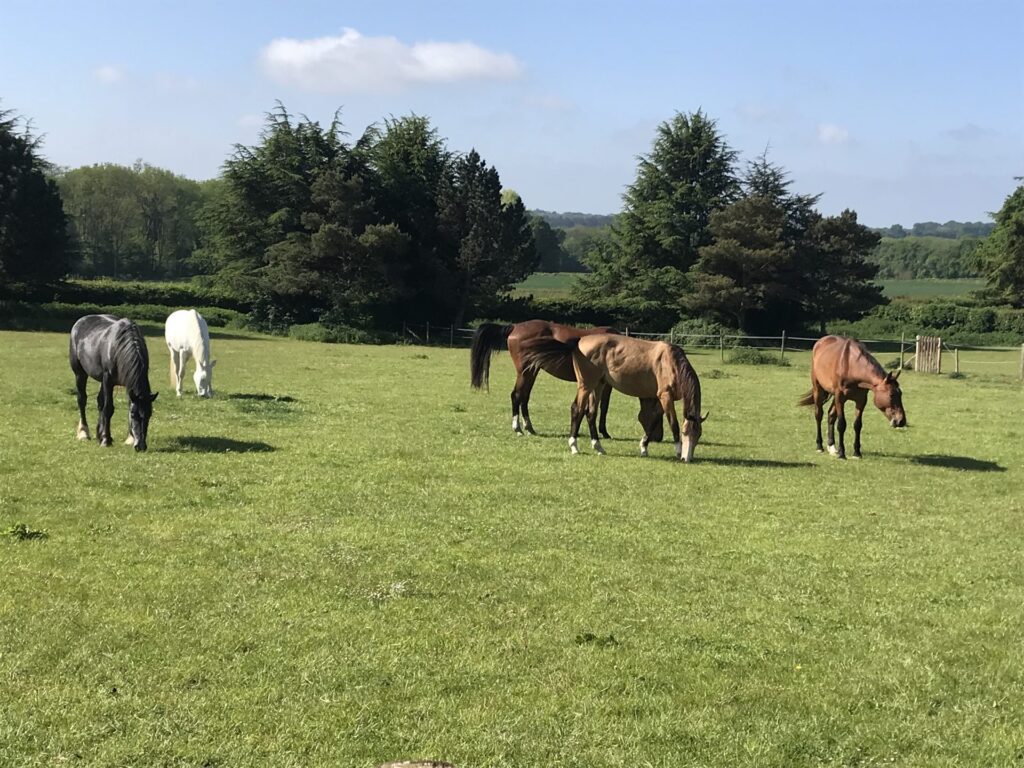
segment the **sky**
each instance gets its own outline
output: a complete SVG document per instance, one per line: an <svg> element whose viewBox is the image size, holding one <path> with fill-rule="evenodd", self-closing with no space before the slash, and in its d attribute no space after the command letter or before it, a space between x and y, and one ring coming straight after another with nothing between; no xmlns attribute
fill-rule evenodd
<svg viewBox="0 0 1024 768"><path fill-rule="evenodd" d="M763 154L789 172L794 192L823 195L818 208L830 215L851 207L867 226L989 219L1024 176L1024 2L1017 0L803 2L718 0L661 2L533 2L393 2L213 1L63 2L0 0L0 106L31 120L47 159L63 167L141 160L195 179L214 178L236 144L256 144L265 115L279 100L290 111L327 124L337 110L353 140L372 124L409 114L426 115L452 151L477 150L531 209L618 213L625 188L635 179L638 157L650 151L657 126L680 112L705 111L745 162Z"/></svg>

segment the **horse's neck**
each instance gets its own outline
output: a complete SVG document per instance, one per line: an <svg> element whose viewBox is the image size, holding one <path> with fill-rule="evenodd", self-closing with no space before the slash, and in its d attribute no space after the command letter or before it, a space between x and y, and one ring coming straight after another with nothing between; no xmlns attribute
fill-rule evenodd
<svg viewBox="0 0 1024 768"><path fill-rule="evenodd" d="M208 367L210 360L209 350L210 346L207 334L204 334L201 326L197 325L194 333L190 334L190 344L192 356L202 368Z"/></svg>
<svg viewBox="0 0 1024 768"><path fill-rule="evenodd" d="M873 389L884 379L885 374L879 363L859 345L850 342L847 358L847 378L855 381L866 388Z"/></svg>

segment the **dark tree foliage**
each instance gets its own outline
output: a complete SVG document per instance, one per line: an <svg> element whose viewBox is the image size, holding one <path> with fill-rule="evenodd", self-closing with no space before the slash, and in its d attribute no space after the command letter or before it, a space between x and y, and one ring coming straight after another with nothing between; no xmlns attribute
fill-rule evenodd
<svg viewBox="0 0 1024 768"><path fill-rule="evenodd" d="M988 280L990 296L994 299L1019 307L1024 306L1024 184L1020 184L1006 199L1002 207L995 215L995 228L978 251L978 260Z"/></svg>
<svg viewBox="0 0 1024 768"><path fill-rule="evenodd" d="M907 236L898 238L883 237L869 259L879 266L879 278L915 279L928 278L950 279L976 277L981 274L975 253L983 241L979 237L965 236L955 239L933 236Z"/></svg>
<svg viewBox="0 0 1024 768"><path fill-rule="evenodd" d="M651 152L639 158L637 177L624 196L624 210L614 226L611 247L592 250L587 264L593 272L577 282L577 296L598 303L610 300L642 310L679 307L686 290L686 273L697 260L699 248L711 243L709 223L712 214L728 205L738 197L739 185L734 168L736 153L729 147L714 121L699 111L692 114L680 114L659 126Z"/></svg>
<svg viewBox="0 0 1024 768"><path fill-rule="evenodd" d="M566 239L566 230L554 228L543 218L533 215L529 215L530 225L534 240L538 261L537 270L541 272L561 272L578 271L578 266L562 245Z"/></svg>
<svg viewBox="0 0 1024 768"><path fill-rule="evenodd" d="M71 252L67 220L56 183L52 177L52 167L39 154L40 140L26 128L21 129L20 120L9 111L0 111L0 287L11 285L43 285L62 279L68 272Z"/></svg>

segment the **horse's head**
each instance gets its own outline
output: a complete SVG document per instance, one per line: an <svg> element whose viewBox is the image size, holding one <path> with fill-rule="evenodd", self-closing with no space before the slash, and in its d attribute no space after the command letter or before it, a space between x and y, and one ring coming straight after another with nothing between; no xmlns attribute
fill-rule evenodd
<svg viewBox="0 0 1024 768"><path fill-rule="evenodd" d="M698 414L685 414L681 430L682 436L682 453L680 457L685 462L690 462L693 458L694 451L699 441L702 434L702 424L708 417L709 413L702 417Z"/></svg>
<svg viewBox="0 0 1024 768"><path fill-rule="evenodd" d="M212 379L213 369L217 360L212 360L204 367L197 363L194 375L194 382L199 396L208 398L213 396Z"/></svg>
<svg viewBox="0 0 1024 768"><path fill-rule="evenodd" d="M903 406L901 389L898 383L899 371L894 374L889 372L873 389L874 393L874 404L879 410L883 411L887 419L893 427L904 427L908 424Z"/></svg>
<svg viewBox="0 0 1024 768"><path fill-rule="evenodd" d="M149 421L152 415L152 405L159 393L136 395L129 393L130 429L136 451L145 451L147 447L147 437Z"/></svg>

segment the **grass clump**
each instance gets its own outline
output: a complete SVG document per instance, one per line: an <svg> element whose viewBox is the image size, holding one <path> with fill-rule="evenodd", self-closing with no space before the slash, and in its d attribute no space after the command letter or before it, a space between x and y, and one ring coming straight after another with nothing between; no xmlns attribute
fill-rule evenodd
<svg viewBox="0 0 1024 768"><path fill-rule="evenodd" d="M757 348L741 346L733 349L729 354L728 361L735 364L756 365L771 365L785 367L790 367L790 360L780 359L779 354L773 351L769 352Z"/></svg>
<svg viewBox="0 0 1024 768"><path fill-rule="evenodd" d="M24 523L17 523L4 530L0 530L0 537L8 538L14 540L20 541L31 540L39 540L48 538L48 533L44 530L33 529L29 527Z"/></svg>

